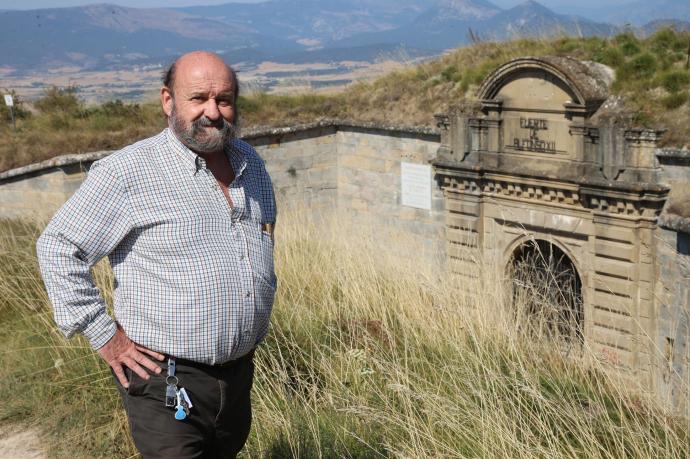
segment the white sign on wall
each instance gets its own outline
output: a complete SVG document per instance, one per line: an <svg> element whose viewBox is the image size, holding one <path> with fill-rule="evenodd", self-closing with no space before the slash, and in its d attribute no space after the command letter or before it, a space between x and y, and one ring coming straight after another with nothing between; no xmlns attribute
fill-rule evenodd
<svg viewBox="0 0 690 459"><path fill-rule="evenodd" d="M6 106L11 107L14 105L12 95L4 95L4 98Z"/></svg>
<svg viewBox="0 0 690 459"><path fill-rule="evenodd" d="M401 162L401 187L402 205L427 210L431 210L432 181L432 169L430 165L426 165Z"/></svg>

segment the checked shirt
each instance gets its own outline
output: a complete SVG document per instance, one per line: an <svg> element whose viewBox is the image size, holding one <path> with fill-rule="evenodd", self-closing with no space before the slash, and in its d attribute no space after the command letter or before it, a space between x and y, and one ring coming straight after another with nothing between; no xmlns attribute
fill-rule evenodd
<svg viewBox="0 0 690 459"><path fill-rule="evenodd" d="M239 140L231 141L224 149L237 176L229 188L233 203L231 207L204 160L185 147L167 128L158 135L129 146L93 164L83 185L56 214L38 240L37 249L42 275L55 311L56 322L66 337L82 332L96 350L107 343L116 331L116 319L131 340L155 351L207 364L217 364L240 357L256 346L267 333L276 287L273 259L273 239L264 229L277 218L272 185L262 160L251 146ZM114 273L114 320L106 311L105 301L94 283L90 268L107 255Z"/></svg>

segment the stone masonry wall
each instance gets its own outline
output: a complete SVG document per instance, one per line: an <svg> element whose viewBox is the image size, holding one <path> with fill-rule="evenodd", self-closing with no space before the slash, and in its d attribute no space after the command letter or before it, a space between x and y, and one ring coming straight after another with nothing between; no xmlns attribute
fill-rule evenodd
<svg viewBox="0 0 690 459"><path fill-rule="evenodd" d="M337 204L337 155L336 128L332 126L318 126L302 130L274 130L268 135L263 134L245 137L247 141L254 146L259 154L265 161L267 169L272 179L277 200L282 210L295 206L304 206L312 210L335 208Z"/></svg>
<svg viewBox="0 0 690 459"><path fill-rule="evenodd" d="M658 274L660 281L656 293L659 303L657 314L657 327L656 342L657 352L661 357L660 370L657 374L657 386L662 397L669 408L690 418L690 234L659 228L657 232L657 253L659 270Z"/></svg>
<svg viewBox="0 0 690 459"><path fill-rule="evenodd" d="M106 151L77 155L67 155L0 174L0 218L23 218L43 220L49 219L57 210L79 187L86 176L86 171L95 160L105 156L112 152Z"/></svg>
<svg viewBox="0 0 690 459"><path fill-rule="evenodd" d="M443 227L443 195L438 187L433 186L431 211L401 205L401 163L405 162L427 165L435 156L440 143L438 137L433 134L402 132L394 132L350 127L340 129L337 135L338 155L338 209L353 218L380 227L387 226L411 237L421 244L427 255L437 259L442 259L445 246Z"/></svg>
<svg viewBox="0 0 690 459"><path fill-rule="evenodd" d="M280 211L285 212L294 206L306 208L315 214L325 211L339 211L362 220L368 220L380 227L384 225L415 237L432 253L440 257L443 238L441 219L442 197L439 191L433 198L432 211L401 206L401 162L427 164L435 156L439 143L438 135L431 131L368 125L324 123L249 133L244 139L254 146L265 162L272 179ZM83 155L68 155L0 174L0 218L31 218L48 219L78 189L93 161L112 153L105 151Z"/></svg>

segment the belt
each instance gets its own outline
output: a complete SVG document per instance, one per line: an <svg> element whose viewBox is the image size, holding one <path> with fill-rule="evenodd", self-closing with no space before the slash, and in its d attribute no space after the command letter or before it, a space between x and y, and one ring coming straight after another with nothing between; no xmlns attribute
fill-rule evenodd
<svg viewBox="0 0 690 459"><path fill-rule="evenodd" d="M249 361L253 359L255 353L255 349L253 349L246 354L236 359L230 360L226 362L217 364L207 364L190 360L185 359L177 358L173 356L166 355L166 359L172 359L178 364L180 364L194 367L209 368L228 368L233 367L241 363Z"/></svg>

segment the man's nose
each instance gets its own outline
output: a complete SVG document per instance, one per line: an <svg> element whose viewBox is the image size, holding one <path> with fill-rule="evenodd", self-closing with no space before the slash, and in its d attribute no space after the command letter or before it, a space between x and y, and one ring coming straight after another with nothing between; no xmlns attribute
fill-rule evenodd
<svg viewBox="0 0 690 459"><path fill-rule="evenodd" d="M208 119L213 120L218 120L221 116L220 112L218 108L217 103L214 99L208 99L204 107L204 114Z"/></svg>

